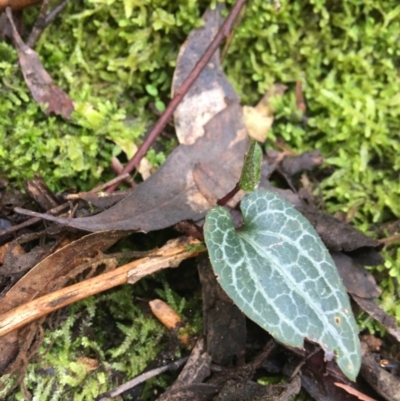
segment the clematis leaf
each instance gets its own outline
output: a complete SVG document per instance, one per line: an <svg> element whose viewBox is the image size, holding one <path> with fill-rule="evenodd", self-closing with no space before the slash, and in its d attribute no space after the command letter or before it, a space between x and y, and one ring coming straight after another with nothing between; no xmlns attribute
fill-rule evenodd
<svg viewBox="0 0 400 401"><path fill-rule="evenodd" d="M279 341L285 344L301 348L305 338L317 343L325 350L327 360L334 356L339 366L346 376L354 381L359 371L361 360L357 326L350 305L348 297L331 256L316 232L307 219L294 209L292 205L274 193L259 190L248 195L240 202L244 222L242 227L236 231L228 211L222 207L217 207L208 212L204 229L205 239L213 269L222 288L242 311Z"/></svg>

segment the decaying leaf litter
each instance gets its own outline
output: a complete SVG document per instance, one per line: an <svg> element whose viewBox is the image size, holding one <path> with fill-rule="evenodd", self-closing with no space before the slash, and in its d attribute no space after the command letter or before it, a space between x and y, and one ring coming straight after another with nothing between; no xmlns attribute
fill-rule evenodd
<svg viewBox="0 0 400 401"><path fill-rule="evenodd" d="M210 209L234 187L239 179L245 154L249 145L239 100L223 73L216 53L175 111L175 125L180 144L156 172L116 205L92 217L71 218L67 219L37 213L34 215L62 224L47 227L45 232L21 236L4 246L2 285L4 290L0 305L2 321L6 314L29 301L43 295L54 296L54 291L70 284L76 279L85 280L99 269L118 271L116 259L102 255L113 243L135 231L149 232L173 226L187 219L186 232L199 232L205 213ZM186 369L160 399L210 399L221 400L269 398L279 400L287 399L299 391L299 371L302 386L316 399L355 399L350 393L343 392L344 384L361 394L365 393L391 400L399 399L397 377L383 370L371 355L367 347L363 346L363 362L361 374L372 387L360 386L347 380L332 362L324 362L324 353L307 343L304 350L295 349L288 351L251 326L246 330L246 320L217 285L206 256L202 256L198 263L204 302L204 336L206 343L200 338L189 360L197 368L184 375ZM269 151L264 156L260 186L275 191L301 211L313 225L332 254L347 290L362 309L376 319L399 341L398 329L395 320L380 310L374 299L379 293L379 288L364 266L372 266L382 263L380 242L366 237L347 224L326 215L316 208L306 188L296 191L295 176L323 162L316 152L293 157ZM1 338L2 359L1 364L3 375L12 372L22 373L26 367L26 360L34 356L41 339L41 319L12 332ZM220 25L219 9L205 13L205 28L192 32L180 53L175 75L173 92L178 91L182 81L201 56ZM256 369L265 371L282 371L290 379L286 385L262 386L253 380ZM16 253L17 246L46 235L56 238L51 250L39 245L39 257L33 248L28 259L23 248ZM161 256L145 256L135 264L149 269L153 273L169 264L159 263L167 249L160 248ZM260 354L247 363L246 334L265 344L258 347ZM54 310L69 303L64 292L61 298L50 298ZM284 189L275 188L270 182L277 178L285 182ZM227 369L210 374L212 361ZM233 209L244 194L239 192L229 203ZM58 206L34 198L45 210ZM184 256L194 256L205 250L196 246ZM371 371L387 377L377 382L371 380ZM55 202L61 202L45 187L42 192ZM171 246L197 245L181 237L181 244ZM75 230L71 231L64 228L75 228L96 233L87 235ZM77 205L75 213L84 213L88 208ZM84 295L84 280L78 292ZM12 269L16 264L22 267L16 272ZM136 273L130 270L125 279ZM26 269L31 271L20 279Z"/></svg>

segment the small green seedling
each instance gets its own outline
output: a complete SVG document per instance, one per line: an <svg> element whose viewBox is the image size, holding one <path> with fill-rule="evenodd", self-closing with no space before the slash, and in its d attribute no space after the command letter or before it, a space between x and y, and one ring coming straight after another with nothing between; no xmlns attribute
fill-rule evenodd
<svg viewBox="0 0 400 401"><path fill-rule="evenodd" d="M243 226L236 232L229 213L225 208L218 206L208 212L203 230L212 266L222 288L240 309L252 320L269 332L276 339L285 344L296 347L303 347L304 338L319 344L325 351L327 360L334 356L343 373L351 380L355 380L360 368L361 359L357 325L351 310L349 299L332 258L316 232L307 219L302 215L288 202L271 191L257 190L245 196L241 203Z"/></svg>
<svg viewBox="0 0 400 401"><path fill-rule="evenodd" d="M260 179L261 171L262 151L260 145L253 139L251 139L249 150L246 154L244 164L239 182L239 187L243 190L249 192L253 191L259 183Z"/></svg>

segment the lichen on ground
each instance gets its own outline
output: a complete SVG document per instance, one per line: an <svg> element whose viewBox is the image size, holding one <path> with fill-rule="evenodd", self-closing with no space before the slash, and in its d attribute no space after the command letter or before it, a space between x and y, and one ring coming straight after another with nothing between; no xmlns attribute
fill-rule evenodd
<svg viewBox="0 0 400 401"><path fill-rule="evenodd" d="M277 12L274 1L254 0L249 2L223 63L224 70L245 104L254 104L273 83L283 83L290 88L277 106L275 124L266 145L272 147L276 138L284 138L286 146L298 152L319 149L327 159L326 165L334 167L334 173L323 181L320 188L327 210L332 214L342 212L351 218L351 223L371 236L385 224L400 218L400 136L398 126L400 112L399 77L400 51L397 45L400 31L400 6L397 1L319 0L280 0L281 8ZM109 166L110 157L121 153L125 141L140 143L140 137L156 117L149 107L150 102L161 110L169 100L172 76L179 48L190 31L201 24L199 17L210 2L190 0L148 0L140 3L130 0L82 0L69 3L68 7L44 33L35 48L54 82L66 91L75 102L76 110L70 123L56 117L47 117L31 98L16 61L18 55L9 43L0 43L0 169L12 182L20 183L37 171L55 191L70 187L86 190L111 177ZM381 275L381 303L386 310L400 321L396 280L400 279L400 247L394 245L385 252L386 264L373 271ZM294 85L297 80L302 81L307 105L307 123L302 121L295 106ZM34 7L26 12L27 21L33 21L38 12Z"/></svg>

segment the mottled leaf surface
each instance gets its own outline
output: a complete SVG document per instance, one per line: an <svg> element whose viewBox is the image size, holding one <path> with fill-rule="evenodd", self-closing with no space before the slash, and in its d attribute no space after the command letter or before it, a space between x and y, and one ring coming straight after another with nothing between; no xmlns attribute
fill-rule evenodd
<svg viewBox="0 0 400 401"><path fill-rule="evenodd" d="M247 195L241 203L244 225L236 232L228 211L221 207L214 208L207 214L205 228L205 238L213 268L222 287L235 303L247 316L269 332L280 342L293 346L302 347L305 338L320 344L328 356L335 355L338 365L347 376L354 380L359 372L360 364L360 346L357 326L353 317L348 297L333 261L318 235L309 222L287 202L274 193L260 190Z"/></svg>
<svg viewBox="0 0 400 401"><path fill-rule="evenodd" d="M253 139L251 139L249 149L245 156L244 166L243 166L239 183L240 188L245 191L250 192L254 190L259 183L261 174L261 170L262 152L260 145Z"/></svg>

